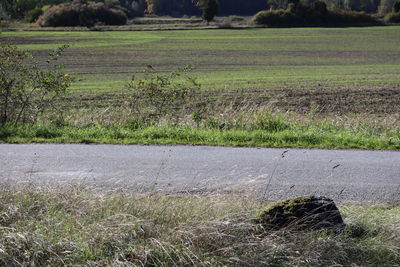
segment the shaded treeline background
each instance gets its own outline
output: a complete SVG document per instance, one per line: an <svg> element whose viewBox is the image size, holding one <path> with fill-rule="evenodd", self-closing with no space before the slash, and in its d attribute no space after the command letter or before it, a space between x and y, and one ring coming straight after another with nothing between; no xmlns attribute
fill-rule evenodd
<svg viewBox="0 0 400 267"><path fill-rule="evenodd" d="M123 9L127 13L128 17L135 17L147 14L179 16L188 15L200 15L201 11L195 4L200 0L94 0L94 2L103 2L107 7ZM24 19L31 21L38 17L43 12L53 5L55 5L66 2L70 2L73 0L0 0L0 19L10 18L15 19ZM253 15L259 11L272 8L273 9L285 8L290 0L218 0L219 6L219 15ZM396 0L324 0L328 7L332 9L341 9L359 11L363 11L369 13L377 13L384 15L391 11L393 5ZM300 0L307 4L314 2L316 0Z"/></svg>

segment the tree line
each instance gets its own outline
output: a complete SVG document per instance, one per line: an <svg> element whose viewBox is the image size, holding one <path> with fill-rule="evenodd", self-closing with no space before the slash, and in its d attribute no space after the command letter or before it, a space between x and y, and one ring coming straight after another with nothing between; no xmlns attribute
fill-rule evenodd
<svg viewBox="0 0 400 267"><path fill-rule="evenodd" d="M179 16L186 15L201 15L202 11L199 5L206 0L89 0L92 2L102 2L106 7L119 8L127 14L128 18L133 17L142 16L146 14ZM2 0L0 4L0 18L25 19L29 21L34 20L50 7L61 3L72 2L72 0ZM272 9L274 10L283 8L287 6L289 0L218 0L218 15L253 15L262 10ZM383 15L391 12L393 6L396 0L324 0L328 8L333 9L339 9L359 11L363 11L367 13L379 13ZM312 4L316 0L301 0L305 4Z"/></svg>

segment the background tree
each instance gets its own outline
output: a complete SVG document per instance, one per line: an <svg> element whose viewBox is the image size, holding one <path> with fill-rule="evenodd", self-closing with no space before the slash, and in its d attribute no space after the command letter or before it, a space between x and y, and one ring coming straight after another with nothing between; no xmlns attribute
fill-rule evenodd
<svg viewBox="0 0 400 267"><path fill-rule="evenodd" d="M0 3L0 22L3 20L8 20L9 18L9 16L6 11Z"/></svg>
<svg viewBox="0 0 400 267"><path fill-rule="evenodd" d="M203 19L207 21L207 23L208 25L210 21L212 21L217 14L219 9L218 2L215 0L203 0L201 4L201 8L203 13L202 15Z"/></svg>
<svg viewBox="0 0 400 267"><path fill-rule="evenodd" d="M394 5L396 1L397 0L381 0L379 7L379 13L380 15L384 15L389 13L391 12Z"/></svg>
<svg viewBox="0 0 400 267"><path fill-rule="evenodd" d="M396 12L400 12L400 1L397 1L393 6L392 11L398 13Z"/></svg>
<svg viewBox="0 0 400 267"><path fill-rule="evenodd" d="M397 1L397 2L393 4L392 11L385 15L384 20L387 23L400 23L400 1Z"/></svg>
<svg viewBox="0 0 400 267"><path fill-rule="evenodd" d="M285 9L292 0L91 0L89 1L104 3L106 7L118 9L122 11L130 18L142 16L146 13L150 14L178 16L187 15L192 16L194 15L199 16L202 12L206 11L205 6L217 8L218 14L227 16L232 15L253 15L257 12L271 8L275 10L278 9ZM55 5L62 3L72 2L74 0L0 0L0 20L6 14L12 19L23 19L28 22L36 21L39 16L49 8ZM377 13L379 8L380 16L392 12L393 4L398 0L323 0L329 9L344 9L358 11L364 11L368 13ZM301 0L301 4L312 4L317 0ZM1 13L1 6L3 10Z"/></svg>
<svg viewBox="0 0 400 267"><path fill-rule="evenodd" d="M133 14L131 14L135 17L136 16L143 16L146 9L146 5L145 0L140 0L136 1L127 1L130 6L132 9Z"/></svg>

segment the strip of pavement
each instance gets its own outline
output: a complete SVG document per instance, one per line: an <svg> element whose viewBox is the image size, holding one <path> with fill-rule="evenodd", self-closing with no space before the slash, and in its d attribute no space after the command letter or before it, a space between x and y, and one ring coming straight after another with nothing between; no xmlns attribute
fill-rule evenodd
<svg viewBox="0 0 400 267"><path fill-rule="evenodd" d="M63 144L0 144L0 182L4 185L59 185L75 183L106 189L138 192L157 191L176 194L231 193L243 194L267 200L275 200L304 195L322 195L334 198L337 202L357 202L380 203L400 201L400 151L327 150L305 149L284 149L189 146L102 145Z"/></svg>

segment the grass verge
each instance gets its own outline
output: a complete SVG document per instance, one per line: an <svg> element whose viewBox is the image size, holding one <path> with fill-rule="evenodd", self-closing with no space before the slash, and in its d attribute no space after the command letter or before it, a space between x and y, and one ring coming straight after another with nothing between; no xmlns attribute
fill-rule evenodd
<svg viewBox="0 0 400 267"><path fill-rule="evenodd" d="M267 231L253 222L254 217L267 204L235 196L215 196L188 198L153 195L136 196L132 195L97 193L75 186L67 188L50 190L24 189L0 189L0 263L4 266L54 266L83 264L87 266L295 266L369 265L394 266L400 264L400 209L398 205L363 206L349 205L341 206L340 209L347 224L346 230L341 235L318 231L311 232L275 231Z"/></svg>
<svg viewBox="0 0 400 267"><path fill-rule="evenodd" d="M393 150L400 149L400 135L396 129L359 127L358 129L346 129L327 123L323 123L307 125L293 124L278 120L273 120L261 125L256 125L252 128L230 125L223 122L212 121L209 126L199 127L164 125L158 126L139 126L126 123L122 125L104 126L95 124L83 126L57 126L47 123L8 125L0 128L0 142L11 143L45 142L66 143L98 143L121 144L176 144L199 145L242 146L313 148L333 148L378 149L389 149Z"/></svg>

